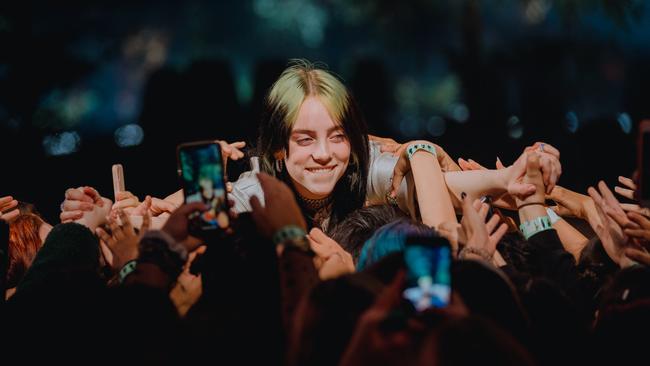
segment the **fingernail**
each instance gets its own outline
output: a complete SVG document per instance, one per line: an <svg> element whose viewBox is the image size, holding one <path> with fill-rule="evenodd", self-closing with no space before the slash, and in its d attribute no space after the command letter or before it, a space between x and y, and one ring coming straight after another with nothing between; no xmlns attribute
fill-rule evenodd
<svg viewBox="0 0 650 366"><path fill-rule="evenodd" d="M466 195L466 193L465 192L461 192L461 198L464 199L465 199Z"/></svg>

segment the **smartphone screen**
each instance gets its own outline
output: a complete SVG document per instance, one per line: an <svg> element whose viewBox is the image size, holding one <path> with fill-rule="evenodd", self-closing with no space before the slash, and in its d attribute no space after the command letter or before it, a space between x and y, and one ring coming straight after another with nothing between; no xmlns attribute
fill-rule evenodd
<svg viewBox="0 0 650 366"><path fill-rule="evenodd" d="M407 269L407 286L403 293L405 298L409 300L418 311L422 311L432 307L444 307L448 305L451 294L451 250L447 240L439 237L408 237L404 253L404 258Z"/></svg>
<svg viewBox="0 0 650 366"><path fill-rule="evenodd" d="M202 202L209 206L209 210L192 217L193 224L201 230L212 230L220 228L225 228L229 225L228 208L221 151L219 145L214 142L201 142L180 145L178 149L178 155L181 179L186 203Z"/></svg>

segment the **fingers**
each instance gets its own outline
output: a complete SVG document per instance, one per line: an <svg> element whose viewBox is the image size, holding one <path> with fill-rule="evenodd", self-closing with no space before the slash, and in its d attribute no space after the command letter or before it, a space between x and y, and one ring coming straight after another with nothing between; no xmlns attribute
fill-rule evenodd
<svg viewBox="0 0 650 366"><path fill-rule="evenodd" d="M625 251L625 255L630 259L636 262L641 263L645 265L650 265L650 254L646 252L633 248L627 248Z"/></svg>
<svg viewBox="0 0 650 366"><path fill-rule="evenodd" d="M560 152L558 149L547 143L541 142L536 142L535 144L528 148L526 149L529 149L541 151L552 155L559 160L560 158Z"/></svg>
<svg viewBox="0 0 650 366"><path fill-rule="evenodd" d="M85 201L70 200L66 199L63 203L63 211L92 211L95 207L94 203L85 202Z"/></svg>
<svg viewBox="0 0 650 366"><path fill-rule="evenodd" d="M140 203L137 197L129 197L131 198L126 198L118 201L113 204L113 209L118 209L133 208L137 207Z"/></svg>
<svg viewBox="0 0 650 366"><path fill-rule="evenodd" d="M632 237L641 239L645 241L650 241L650 230L644 229L634 229L626 228L628 229L624 229L624 233L627 235Z"/></svg>
<svg viewBox="0 0 650 366"><path fill-rule="evenodd" d="M650 230L650 220L646 217L636 212L628 212L627 214L628 218L637 224L642 228L646 230Z"/></svg>
<svg viewBox="0 0 650 366"><path fill-rule="evenodd" d="M249 200L250 205L251 203L252 210L252 214L255 215L259 214L259 213L263 212L264 208L261 204L257 196L253 195Z"/></svg>
<svg viewBox="0 0 650 366"><path fill-rule="evenodd" d="M86 186L82 188L84 194L88 196L92 199L94 203L100 207L103 207L104 203L101 196L93 187Z"/></svg>
<svg viewBox="0 0 650 366"><path fill-rule="evenodd" d="M635 191L630 189L623 188L618 186L615 186L614 189L616 193L626 198L633 200Z"/></svg>
<svg viewBox="0 0 650 366"><path fill-rule="evenodd" d="M398 170L394 171L393 176L391 182L391 190L390 194L392 197L396 197L400 187L402 181L404 176L403 173L399 172Z"/></svg>
<svg viewBox="0 0 650 366"><path fill-rule="evenodd" d="M458 164L463 171L472 170L473 170L471 164L467 161L461 158L458 158Z"/></svg>
<svg viewBox="0 0 650 366"><path fill-rule="evenodd" d="M507 224L503 223L502 223L498 228L490 237L491 241L495 244L494 245L496 249L496 244L502 239L506 232L507 232L508 228Z"/></svg>
<svg viewBox="0 0 650 366"><path fill-rule="evenodd" d="M488 233L492 233L499 223L500 222L500 218L498 215L494 214L487 223L486 226ZM507 230L507 225L506 228Z"/></svg>
<svg viewBox="0 0 650 366"><path fill-rule="evenodd" d="M620 204L619 202L613 194L612 192L607 186L604 181L599 181L598 186L599 190L605 202L612 208L617 209L615 208L620 208Z"/></svg>
<svg viewBox="0 0 650 366"><path fill-rule="evenodd" d="M135 231L134 230L129 217L124 210L118 210L117 212L122 224L121 226L123 231L124 230L128 233L132 233Z"/></svg>
<svg viewBox="0 0 650 366"><path fill-rule="evenodd" d="M90 196L86 194L85 193L82 187L78 188L70 188L65 191L65 199L68 200L82 201L84 202L93 203L94 201L93 197Z"/></svg>
<svg viewBox="0 0 650 366"><path fill-rule="evenodd" d="M483 221L481 222L485 222L489 209L489 205L486 203L481 203L479 207L478 213L480 218Z"/></svg>
<svg viewBox="0 0 650 366"><path fill-rule="evenodd" d="M497 157L495 167L496 165L496 169L502 169L506 168L504 164L501 161L499 157Z"/></svg>
<svg viewBox="0 0 650 366"><path fill-rule="evenodd" d="M140 229L140 233L141 235L149 230L151 226L151 216L149 213L145 213L142 217L143 217L143 221L141 226Z"/></svg>
<svg viewBox="0 0 650 366"><path fill-rule="evenodd" d="M77 220L82 218L83 216L83 211L79 210L75 210L73 211L64 211L60 213L60 219L62 223L64 223Z"/></svg>
<svg viewBox="0 0 650 366"><path fill-rule="evenodd" d="M629 178L623 176L619 176L618 179L619 182L628 188L633 191L637 190L637 187L633 180Z"/></svg>
<svg viewBox="0 0 650 366"><path fill-rule="evenodd" d="M18 206L18 201L12 198L14 197L11 196L0 197L0 213L7 211L14 208Z"/></svg>
<svg viewBox="0 0 650 366"><path fill-rule="evenodd" d="M0 213L0 219L5 221L5 222L9 223L19 216L20 215L20 211L18 209L14 209L4 214Z"/></svg>
<svg viewBox="0 0 650 366"><path fill-rule="evenodd" d="M115 239L110 235L103 229L101 227L97 227L95 231L97 236L101 239L102 243L103 242L112 250L115 244Z"/></svg>
<svg viewBox="0 0 650 366"><path fill-rule="evenodd" d="M179 207L176 204L162 199L156 198L152 198L150 210L155 217L165 212L172 213Z"/></svg>

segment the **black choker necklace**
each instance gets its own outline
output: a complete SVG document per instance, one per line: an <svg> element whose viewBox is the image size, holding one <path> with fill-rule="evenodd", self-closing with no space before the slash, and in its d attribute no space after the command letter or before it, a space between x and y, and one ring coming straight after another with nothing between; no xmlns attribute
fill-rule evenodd
<svg viewBox="0 0 650 366"><path fill-rule="evenodd" d="M332 201L333 196L331 195L321 199L310 199L306 198L299 194L298 193L298 198L302 203L305 207L311 211L317 211L329 205Z"/></svg>

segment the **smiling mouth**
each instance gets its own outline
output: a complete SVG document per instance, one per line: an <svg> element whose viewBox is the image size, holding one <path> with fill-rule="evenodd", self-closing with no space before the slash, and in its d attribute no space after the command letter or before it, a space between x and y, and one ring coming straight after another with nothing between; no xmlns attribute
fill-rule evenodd
<svg viewBox="0 0 650 366"><path fill-rule="evenodd" d="M310 168L306 168L306 170L312 173L325 173L333 171L333 169L337 166L332 166L328 167L324 167Z"/></svg>

